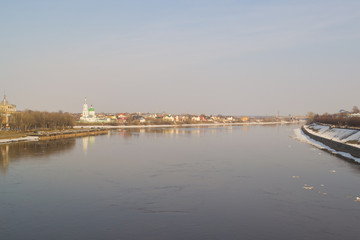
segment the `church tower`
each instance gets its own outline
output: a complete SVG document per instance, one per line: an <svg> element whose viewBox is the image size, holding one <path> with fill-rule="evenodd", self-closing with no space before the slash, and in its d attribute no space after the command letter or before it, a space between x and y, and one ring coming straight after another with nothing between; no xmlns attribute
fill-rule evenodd
<svg viewBox="0 0 360 240"><path fill-rule="evenodd" d="M0 103L0 126L2 125L6 127L7 129L9 126L9 117L10 117L12 113L16 112L16 105L10 104L9 103L6 98L6 94L4 90L4 98Z"/></svg>
<svg viewBox="0 0 360 240"><path fill-rule="evenodd" d="M81 115L80 120L80 121L87 122L99 122L99 119L96 117L94 107L91 105L90 109L88 109L87 100L85 96L85 101L83 105L82 117Z"/></svg>
<svg viewBox="0 0 360 240"><path fill-rule="evenodd" d="M82 117L84 118L88 118L89 115L87 101L85 96L85 101L83 107Z"/></svg>

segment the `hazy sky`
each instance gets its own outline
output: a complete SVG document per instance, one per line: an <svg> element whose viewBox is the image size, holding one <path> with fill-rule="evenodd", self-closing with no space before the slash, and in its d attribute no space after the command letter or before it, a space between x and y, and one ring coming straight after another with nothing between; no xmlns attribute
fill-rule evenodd
<svg viewBox="0 0 360 240"><path fill-rule="evenodd" d="M293 114L305 114L310 111L319 112L336 112L342 108L351 110L354 105L360 105L360 1L344 0L281 0L277 1L263 0L217 0L199 0L127 1L117 0L22 1L0 0L0 86L1 98L5 89L10 103L16 104L19 110L27 109L53 111L81 112L84 96L97 112L154 112L252 115Z"/></svg>

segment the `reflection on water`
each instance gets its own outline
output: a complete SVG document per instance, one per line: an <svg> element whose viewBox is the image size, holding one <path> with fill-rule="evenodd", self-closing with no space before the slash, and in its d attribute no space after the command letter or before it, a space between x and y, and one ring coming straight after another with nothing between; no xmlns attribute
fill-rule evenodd
<svg viewBox="0 0 360 240"><path fill-rule="evenodd" d="M221 133L225 130L229 132L231 132L233 128L232 126L224 126L226 127L220 126L214 126L204 127L200 126L202 127L185 127L163 128L131 128L121 129L117 131L119 136L128 137L137 137L141 135L148 136L150 137L156 135L160 135L166 137L176 137L182 135L194 137L204 136L206 132L207 133L211 132L211 134ZM115 130L111 133L114 134Z"/></svg>
<svg viewBox="0 0 360 240"><path fill-rule="evenodd" d="M87 153L88 147L89 138L87 137L83 137L82 140L84 154L86 157Z"/></svg>
<svg viewBox="0 0 360 240"><path fill-rule="evenodd" d="M68 139L54 140L50 141L28 142L24 142L8 144L4 144L0 145L1 153L0 164L2 173L6 173L10 163L14 161L20 160L24 160L27 158L35 157L36 158L44 158L50 155L55 153L57 154L63 151L69 150L75 147L75 139L70 138Z"/></svg>
<svg viewBox="0 0 360 240"><path fill-rule="evenodd" d="M95 136L87 136L82 138L83 150L85 157L87 154L88 149L89 145L90 147L94 145L95 141Z"/></svg>
<svg viewBox="0 0 360 240"><path fill-rule="evenodd" d="M8 167L9 163L9 145L3 145L5 146L0 145L1 151L1 160L0 158L1 164L1 170L5 173Z"/></svg>

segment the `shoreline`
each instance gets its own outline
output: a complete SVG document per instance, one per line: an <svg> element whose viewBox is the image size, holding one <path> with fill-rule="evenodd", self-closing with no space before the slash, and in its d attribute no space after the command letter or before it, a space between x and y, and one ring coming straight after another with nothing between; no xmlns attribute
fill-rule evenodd
<svg viewBox="0 0 360 240"><path fill-rule="evenodd" d="M243 126L258 125L262 125L291 124L297 124L302 122L303 121L290 122L286 121L282 121L280 122L260 122L238 123L216 123L186 124L162 125L126 125L114 126L100 125L78 126L74 126L75 129L99 128L102 129L115 129L134 128L165 128L192 127L196 127L217 126Z"/></svg>
<svg viewBox="0 0 360 240"><path fill-rule="evenodd" d="M269 125L277 125L294 124L298 124L303 121L282 121L280 122L260 122L238 123L208 123L198 124L160 125L147 125L109 126L100 125L78 126L74 126L72 130L65 131L63 132L59 131L55 132L47 132L38 134L30 133L25 137L11 138L0 139L0 144L6 144L19 142L30 141L55 140L56 139L76 137L95 135L107 134L108 131L112 129L121 129L144 128L173 128L196 127L212 127L235 126L246 126Z"/></svg>
<svg viewBox="0 0 360 240"><path fill-rule="evenodd" d="M314 123L310 124L306 124L302 126L303 129L305 133L308 133L308 135L312 135L314 139L319 138L323 139L326 141L331 141L332 143L341 144L357 149L360 151L360 130L356 129L343 128L339 127L333 127L326 125L315 123L317 124Z"/></svg>
<svg viewBox="0 0 360 240"><path fill-rule="evenodd" d="M4 139L0 139L0 145L3 144L12 143L33 141L39 141L39 137L33 136L27 136L25 137L12 138Z"/></svg>
<svg viewBox="0 0 360 240"><path fill-rule="evenodd" d="M303 132L302 128L296 128L298 129L294 129L295 136L292 137L298 141L306 143L311 145L319 149L334 155L340 158L353 163L360 164L360 158L355 157L350 154L350 153L338 151L333 149L321 142L315 140Z"/></svg>
<svg viewBox="0 0 360 240"><path fill-rule="evenodd" d="M339 157L348 159L357 163L360 163L360 149L358 145L354 146L356 144L350 144L346 142L337 141L337 139L332 138L328 138L325 136L314 132L308 128L308 125L304 125L299 129L301 133L305 138L301 139L301 137L297 136L299 141L304 141L318 148L326 151L332 154L339 156Z"/></svg>
<svg viewBox="0 0 360 240"><path fill-rule="evenodd" d="M109 130L101 129L73 129L75 130L59 131L38 133L34 133L24 134L27 136L22 137L12 138L0 139L0 145L5 144L21 142L38 141L51 140L67 138L71 138L85 136L89 136L107 134Z"/></svg>

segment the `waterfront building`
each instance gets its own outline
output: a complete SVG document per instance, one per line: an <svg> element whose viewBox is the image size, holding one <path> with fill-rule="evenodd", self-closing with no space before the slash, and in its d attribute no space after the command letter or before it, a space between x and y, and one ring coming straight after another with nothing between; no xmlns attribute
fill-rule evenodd
<svg viewBox="0 0 360 240"><path fill-rule="evenodd" d="M173 122L174 121L174 117L170 114L166 114L163 118L163 120L169 121Z"/></svg>
<svg viewBox="0 0 360 240"><path fill-rule="evenodd" d="M16 112L16 105L10 104L9 103L6 98L6 94L4 92L4 97L0 104L0 115L1 125L6 127L7 129L9 126L9 118L11 115L12 114Z"/></svg>
<svg viewBox="0 0 360 240"><path fill-rule="evenodd" d="M194 116L190 119L193 121L197 121L196 122L202 121L201 120L199 116Z"/></svg>
<svg viewBox="0 0 360 240"><path fill-rule="evenodd" d="M245 116L244 116L239 119L243 122L249 121L249 117Z"/></svg>
<svg viewBox="0 0 360 240"><path fill-rule="evenodd" d="M91 122L89 123L99 122L99 120L96 116L95 111L93 105L88 109L87 100L85 96L85 100L83 106L82 116L80 117L80 121L85 122Z"/></svg>
<svg viewBox="0 0 360 240"><path fill-rule="evenodd" d="M120 123L125 123L127 119L127 115L125 113L121 113L117 115L117 121Z"/></svg>

